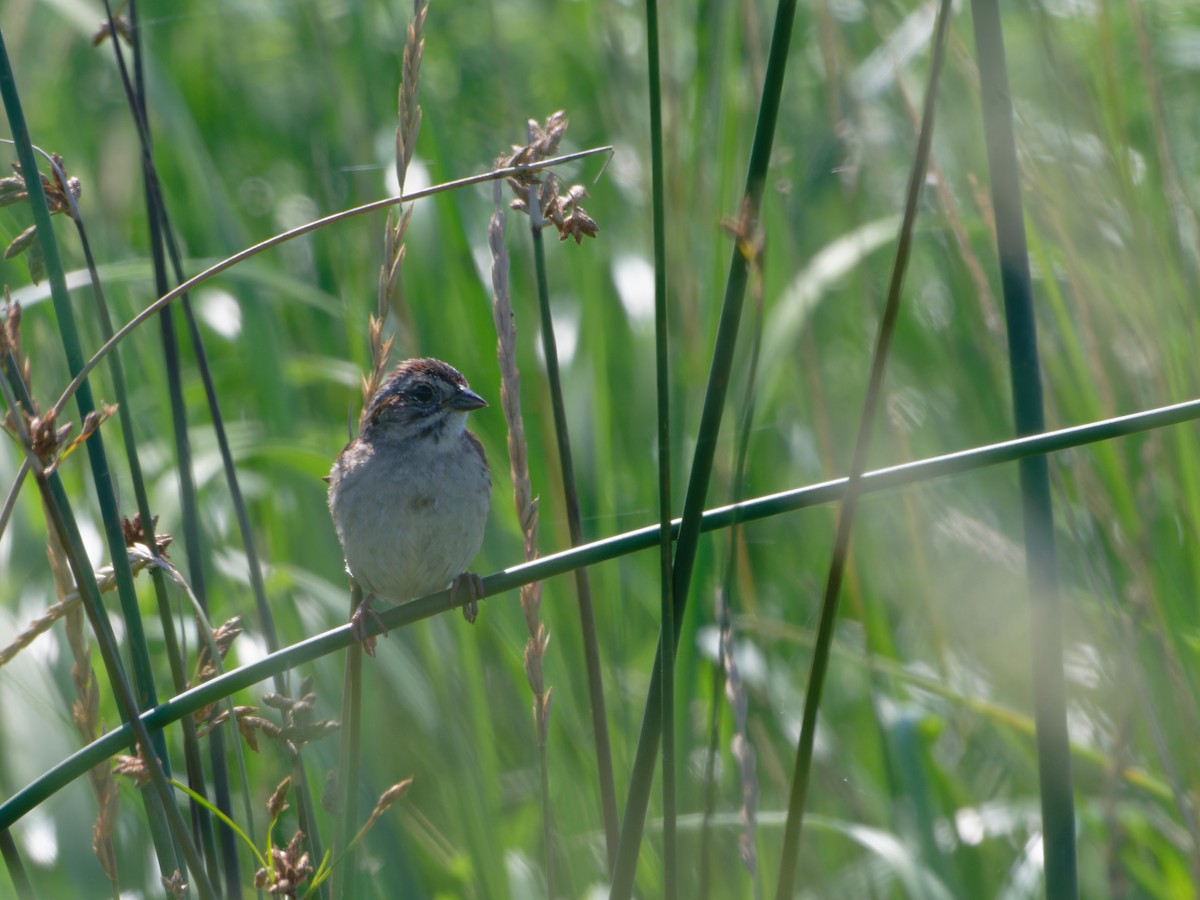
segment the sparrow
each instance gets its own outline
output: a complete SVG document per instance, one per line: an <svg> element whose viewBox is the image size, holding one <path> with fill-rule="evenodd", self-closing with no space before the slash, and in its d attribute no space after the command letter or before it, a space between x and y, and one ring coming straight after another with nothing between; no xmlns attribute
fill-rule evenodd
<svg viewBox="0 0 1200 900"><path fill-rule="evenodd" d="M465 570L481 547L490 501L491 475L481 441L465 427L469 411L488 406L454 367L434 358L418 358L399 363L370 400L357 436L339 453L328 478L328 503L349 574L360 585L365 598L350 618L355 634L372 656L375 639L365 637L365 618L378 618L371 606L377 599L403 603L452 586L452 597L465 585L470 598L463 612L473 623L482 589L479 577Z"/></svg>

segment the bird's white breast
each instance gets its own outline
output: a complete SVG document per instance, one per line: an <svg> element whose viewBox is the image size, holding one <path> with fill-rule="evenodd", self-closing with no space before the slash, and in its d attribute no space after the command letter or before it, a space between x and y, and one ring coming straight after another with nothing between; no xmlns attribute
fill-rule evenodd
<svg viewBox="0 0 1200 900"><path fill-rule="evenodd" d="M423 440L408 442L403 447L362 444L350 447L338 462L330 492L330 507L349 570L365 592L399 603L443 589L467 568L482 544L490 497L490 474L470 435L459 428L452 438L448 433L441 441Z"/></svg>

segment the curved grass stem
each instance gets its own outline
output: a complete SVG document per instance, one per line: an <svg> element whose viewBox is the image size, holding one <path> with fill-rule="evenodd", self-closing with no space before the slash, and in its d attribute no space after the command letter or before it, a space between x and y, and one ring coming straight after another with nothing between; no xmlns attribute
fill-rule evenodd
<svg viewBox="0 0 1200 900"><path fill-rule="evenodd" d="M909 486L1040 455L1200 419L1200 399L912 462L863 474L862 493L867 494ZM345 649L355 640L348 623L300 642L206 682L143 713L139 721L148 729L159 730L211 703L272 677L276 673ZM483 579L483 598L514 590L522 585L569 572L582 565L593 565L657 546L660 527L656 524L551 555L495 573ZM133 728L128 722L65 759L0 804L0 830L8 828L43 801L131 742ZM848 480L841 478L704 511L699 528L704 533L840 500ZM454 608L449 589L380 613L380 624L391 631ZM679 535L681 519L672 521L673 534Z"/></svg>

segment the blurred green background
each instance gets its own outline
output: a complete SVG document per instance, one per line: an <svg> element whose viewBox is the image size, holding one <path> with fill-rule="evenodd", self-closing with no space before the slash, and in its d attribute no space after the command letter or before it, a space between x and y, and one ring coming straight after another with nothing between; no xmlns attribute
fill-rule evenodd
<svg viewBox="0 0 1200 900"><path fill-rule="evenodd" d="M1019 493L1010 467L871 497L860 510L833 667L821 714L799 881L808 897L1040 897L1040 840ZM1200 396L1196 325L1200 11L1193 3L1044 0L1004 7L1050 425L1069 425ZM651 524L657 508L645 17L639 3L434 3L428 15L420 97L424 118L408 188L480 172L525 137L525 120L567 110L566 151L611 143L616 155L597 183L595 160L562 172L588 187L599 239L548 247L551 293L587 539ZM743 344L757 326L764 335L746 490L756 496L838 476L847 471L924 91L934 5L824 0L800 6L763 216L762 308L748 302ZM1200 844L1194 806L1199 787L1200 455L1191 425L1054 456L1082 890L1085 897L1189 897L1200 884ZM393 191L393 136L406 4L178 1L140 4L156 164L191 273L271 234ZM256 257L194 292L281 639L289 644L345 621L348 594L321 482L357 414L383 244L383 214L343 222ZM514 594L488 601L474 629L453 614L392 634L365 671L364 797L412 775L413 789L367 838L373 896L512 897L544 896L538 780L521 613ZM953 20L934 146L872 465L885 465L1008 438L1013 426L969 9ZM682 501L732 240L720 223L737 214L772 18L770 3L712 1L662 10L675 509ZM35 143L59 154L83 186L81 204L115 318L123 323L154 299L136 139L108 44L89 46L103 8L74 0L5 0L0 20ZM736 657L749 699L747 735L757 756L757 856L767 888L773 886L813 629L833 535L833 511L819 508L746 526L736 544ZM486 238L492 191L480 186L417 202L409 231L395 356L432 355L451 361L493 405L471 417L494 468L493 512L476 571L487 574L522 560L500 410ZM713 851L698 856L715 651L713 592L724 576L730 535L704 537L681 647L678 703L681 887L692 894L707 863L714 897L756 896L739 851L742 773L730 750L734 724L722 693ZM554 690L549 749L558 895L582 897L605 886L604 846L573 582L564 576L545 584L546 681ZM649 551L592 569L619 799L622 807L657 637L658 559ZM9 795L79 746L70 719L70 661L60 627L0 670L0 793ZM207 573L213 622L245 616L230 664L262 655L246 566L193 357L185 350L185 380L207 544L202 560L171 549L177 566ZM529 456L545 554L569 545L540 347L526 219L508 216ZM15 831L42 896L100 897L108 891L90 848L94 800L82 780L29 815ZM121 347L158 529L178 533L179 497L158 327L148 324ZM27 484L0 544L0 645L54 600L41 506ZM0 277L20 300L36 395L48 405L68 381L51 306L20 260L0 261ZM125 888L158 890L140 807L127 785L116 839ZM741 352L708 506L729 502L734 430L749 375ZM107 562L82 454L62 467L96 565ZM256 812L289 764L269 743L248 760ZM657 788L638 874L642 897L661 892ZM341 656L311 665L321 715L340 715ZM336 739L307 751L315 794L336 762ZM101 343L86 291L75 292L87 347ZM0 209L5 244L30 222L27 207ZM0 483L11 484L21 454L0 443ZM83 266L73 232L59 223L68 269ZM106 370L99 369L96 396L112 399Z"/></svg>

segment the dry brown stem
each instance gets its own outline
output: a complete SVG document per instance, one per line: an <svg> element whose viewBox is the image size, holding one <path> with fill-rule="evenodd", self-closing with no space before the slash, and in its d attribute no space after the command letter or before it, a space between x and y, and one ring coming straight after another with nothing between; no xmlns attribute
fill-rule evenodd
<svg viewBox="0 0 1200 900"><path fill-rule="evenodd" d="M504 241L505 217L498 183L494 189L495 209L488 228L489 247L492 255L493 315L498 337L497 352L501 374L501 404L508 431L507 442L516 511L523 535L526 561L537 558L538 500L533 496L528 467L528 451L520 405L520 376L516 359L517 351L515 322L508 282L509 260ZM535 701L535 723L539 745L544 747L547 737L551 692L545 688L543 676L543 659L550 636L540 621L541 581L521 587L520 603L530 637L525 648L524 667ZM543 142L556 147L558 137L543 134Z"/></svg>

